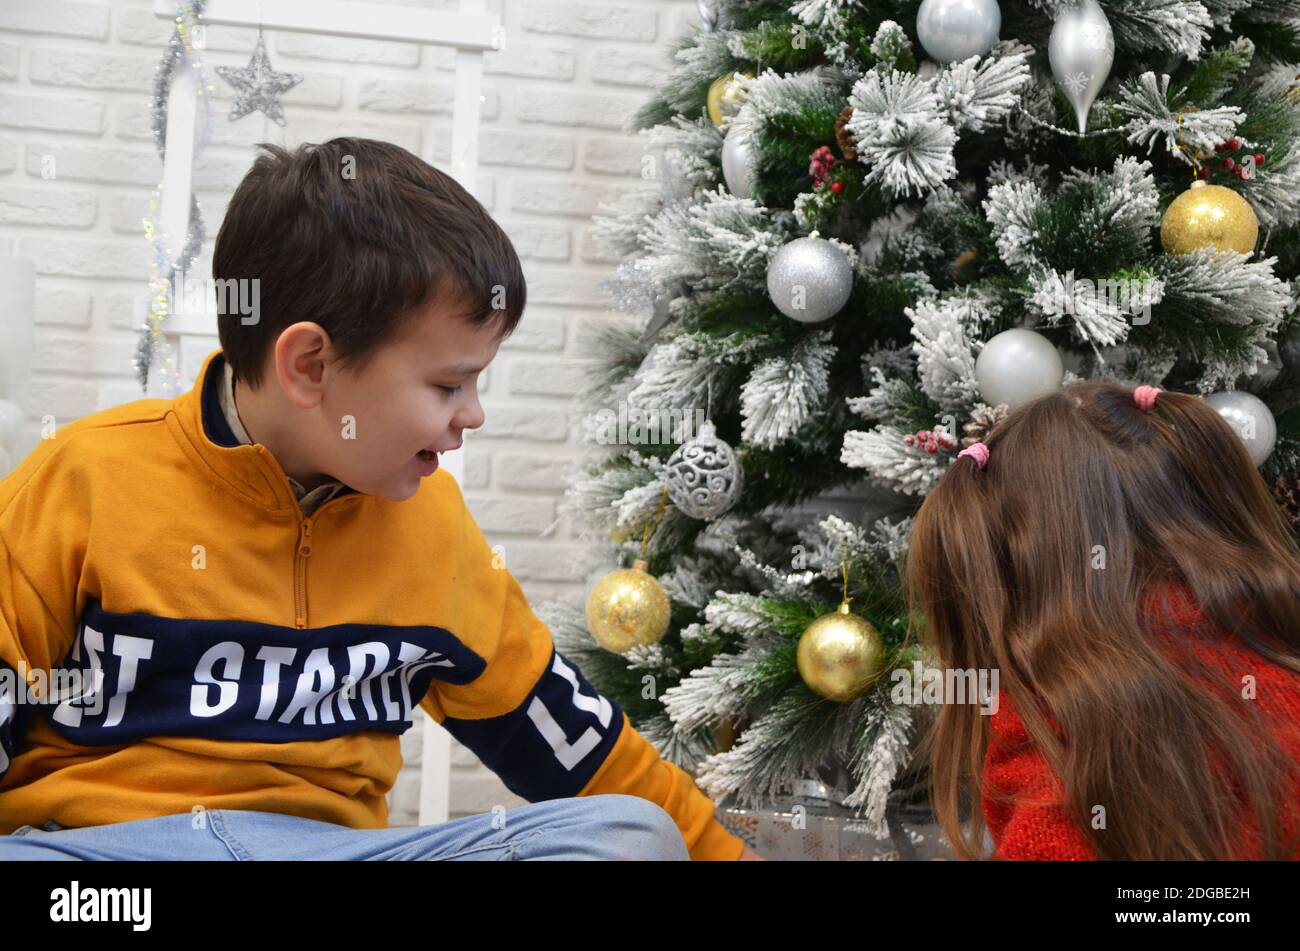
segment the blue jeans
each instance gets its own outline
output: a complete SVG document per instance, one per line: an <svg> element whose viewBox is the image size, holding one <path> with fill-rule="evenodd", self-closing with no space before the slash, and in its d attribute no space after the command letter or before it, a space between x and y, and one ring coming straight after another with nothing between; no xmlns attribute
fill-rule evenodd
<svg viewBox="0 0 1300 951"><path fill-rule="evenodd" d="M272 812L223 809L72 829L47 822L48 828L24 826L0 838L0 861L33 860L489 860L690 860L682 835L668 813L651 801L618 793L549 800L498 812L466 817L434 825L367 830Z"/></svg>

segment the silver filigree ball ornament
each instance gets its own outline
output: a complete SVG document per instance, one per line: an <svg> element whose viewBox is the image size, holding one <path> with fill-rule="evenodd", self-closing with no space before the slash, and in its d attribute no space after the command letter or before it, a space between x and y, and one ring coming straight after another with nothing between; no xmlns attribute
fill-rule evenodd
<svg viewBox="0 0 1300 951"><path fill-rule="evenodd" d="M717 436L714 424L707 420L701 424L698 435L679 446L670 456L665 466L665 475L670 499L677 508L693 518L711 520L728 511L739 498L743 489L743 471L733 448Z"/></svg>
<svg viewBox="0 0 1300 951"><path fill-rule="evenodd" d="M817 323L831 318L842 309L850 297L853 286L853 267L844 252L832 242L818 237L818 232L814 231L808 237L792 240L776 252L768 268L767 287L770 298L781 312L794 320L806 323Z"/></svg>

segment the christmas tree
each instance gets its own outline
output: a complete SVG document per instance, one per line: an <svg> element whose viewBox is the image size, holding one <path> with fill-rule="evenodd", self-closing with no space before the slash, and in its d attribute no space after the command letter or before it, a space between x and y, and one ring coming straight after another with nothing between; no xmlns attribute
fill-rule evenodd
<svg viewBox="0 0 1300 951"><path fill-rule="evenodd" d="M1019 405L1078 378L1200 392L1237 428L1280 501L1293 514L1300 459L1300 325L1292 324L1300 234L1300 109L1296 94L1300 9L1292 0L927 0L919 4L846 0L700 1L702 28L673 42L671 73L632 123L648 144L643 187L597 215L596 237L621 263L606 284L621 315L591 326L592 381L583 393L585 456L564 500L590 540L595 577L642 558L593 588L587 609L557 601L542 608L559 647L628 712L635 726L718 800L759 807L811 778L839 787L841 804L882 829L888 804L906 788L924 708L896 701L890 672L926 660L901 590L911 515L958 454ZM865 517L813 511L816 500L870 488Z"/></svg>

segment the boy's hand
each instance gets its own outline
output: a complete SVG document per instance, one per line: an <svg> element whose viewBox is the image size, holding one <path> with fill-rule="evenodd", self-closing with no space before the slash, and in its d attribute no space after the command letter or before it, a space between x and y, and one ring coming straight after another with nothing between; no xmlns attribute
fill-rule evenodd
<svg viewBox="0 0 1300 951"><path fill-rule="evenodd" d="M739 860L744 861L766 861L762 857L747 846L745 846Z"/></svg>

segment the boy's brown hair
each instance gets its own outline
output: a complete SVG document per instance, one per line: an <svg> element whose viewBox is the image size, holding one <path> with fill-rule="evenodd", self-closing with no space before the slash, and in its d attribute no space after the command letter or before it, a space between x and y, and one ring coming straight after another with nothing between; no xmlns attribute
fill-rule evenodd
<svg viewBox="0 0 1300 951"><path fill-rule="evenodd" d="M218 288L240 281L258 279L258 319L247 323L234 313L223 313L223 295L218 292L219 342L236 379L254 389L259 386L267 353L282 330L299 321L313 321L327 330L340 361L359 372L383 345L393 341L409 319L434 300L446 300L476 326L494 324L502 339L514 331L526 304L526 287L520 262L508 237L477 200L451 178L396 144L343 136L320 144L304 143L292 152L267 142L232 197L214 246L213 273Z"/></svg>

